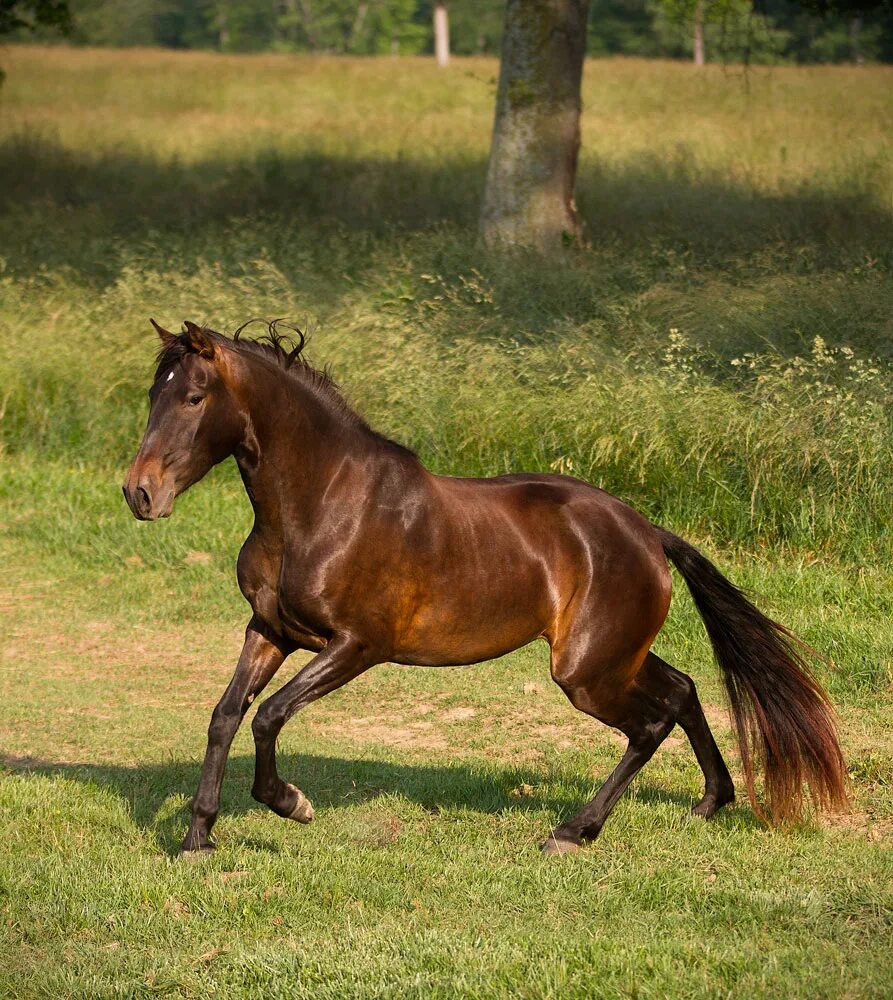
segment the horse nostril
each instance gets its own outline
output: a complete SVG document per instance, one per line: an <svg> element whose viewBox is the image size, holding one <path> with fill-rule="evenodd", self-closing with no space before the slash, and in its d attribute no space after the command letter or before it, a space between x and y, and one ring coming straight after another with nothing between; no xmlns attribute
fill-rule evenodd
<svg viewBox="0 0 893 1000"><path fill-rule="evenodd" d="M136 491L138 502L142 512L148 512L151 506L151 500L148 492L143 486L137 486Z"/></svg>

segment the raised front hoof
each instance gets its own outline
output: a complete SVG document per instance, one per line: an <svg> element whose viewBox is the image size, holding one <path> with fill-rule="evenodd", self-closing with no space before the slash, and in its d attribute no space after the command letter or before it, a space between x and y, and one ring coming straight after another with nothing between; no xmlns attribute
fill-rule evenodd
<svg viewBox="0 0 893 1000"><path fill-rule="evenodd" d="M301 790L290 784L285 786L288 797L295 796L296 802L285 818L304 824L310 823L314 818L315 813L312 805L310 801Z"/></svg>
<svg viewBox="0 0 893 1000"><path fill-rule="evenodd" d="M579 852L583 846L581 841L568 838L551 836L541 845L541 851L543 855L552 856L557 856L571 854Z"/></svg>
<svg viewBox="0 0 893 1000"><path fill-rule="evenodd" d="M213 854L216 849L216 845L210 842L198 847L187 847L185 841L179 853L180 859L191 862L200 860Z"/></svg>

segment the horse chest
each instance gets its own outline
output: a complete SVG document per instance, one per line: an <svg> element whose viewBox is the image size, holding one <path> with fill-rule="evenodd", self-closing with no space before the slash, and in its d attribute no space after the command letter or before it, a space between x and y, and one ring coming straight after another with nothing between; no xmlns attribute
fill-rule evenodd
<svg viewBox="0 0 893 1000"><path fill-rule="evenodd" d="M325 644L328 631L320 628L316 616L302 606L301 596L293 592L284 581L285 561L280 551L266 547L255 539L249 539L240 555L238 565L238 577L241 590L256 616L277 633L292 640L298 647L316 650L321 649Z"/></svg>
<svg viewBox="0 0 893 1000"><path fill-rule="evenodd" d="M315 566L300 555L294 555L285 550L280 562L275 587L276 616L283 633L302 645L316 648L318 644L323 644L334 628L331 611L320 595L323 585Z"/></svg>

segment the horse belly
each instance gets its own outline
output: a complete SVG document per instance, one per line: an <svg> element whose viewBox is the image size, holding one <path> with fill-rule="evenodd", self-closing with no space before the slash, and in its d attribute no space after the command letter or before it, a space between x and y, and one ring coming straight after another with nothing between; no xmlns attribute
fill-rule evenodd
<svg viewBox="0 0 893 1000"><path fill-rule="evenodd" d="M474 663L500 656L529 643L542 635L554 613L547 583L538 572L515 573L511 580L482 582L476 589L467 580L461 588L449 587L439 589L439 593L426 595L402 624L397 637L393 659L397 662L421 665L458 665Z"/></svg>

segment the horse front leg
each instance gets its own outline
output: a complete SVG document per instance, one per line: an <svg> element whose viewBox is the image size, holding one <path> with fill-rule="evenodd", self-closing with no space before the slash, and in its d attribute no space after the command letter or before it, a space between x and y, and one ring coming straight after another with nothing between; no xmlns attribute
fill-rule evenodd
<svg viewBox="0 0 893 1000"><path fill-rule="evenodd" d="M256 747L256 769L252 795L282 817L306 823L311 821L314 815L312 805L300 789L281 780L277 772L275 756L275 742L283 726L300 709L353 679L380 660L362 643L352 637L336 636L291 680L262 704L253 719L252 726Z"/></svg>
<svg viewBox="0 0 893 1000"><path fill-rule="evenodd" d="M210 832L219 812L221 788L230 747L239 726L249 706L274 675L291 651L268 633L256 618L252 618L246 630L245 641L233 677L213 712L208 732L208 742L197 791L193 799L191 823L180 850L185 853L213 850L215 845L209 839Z"/></svg>

